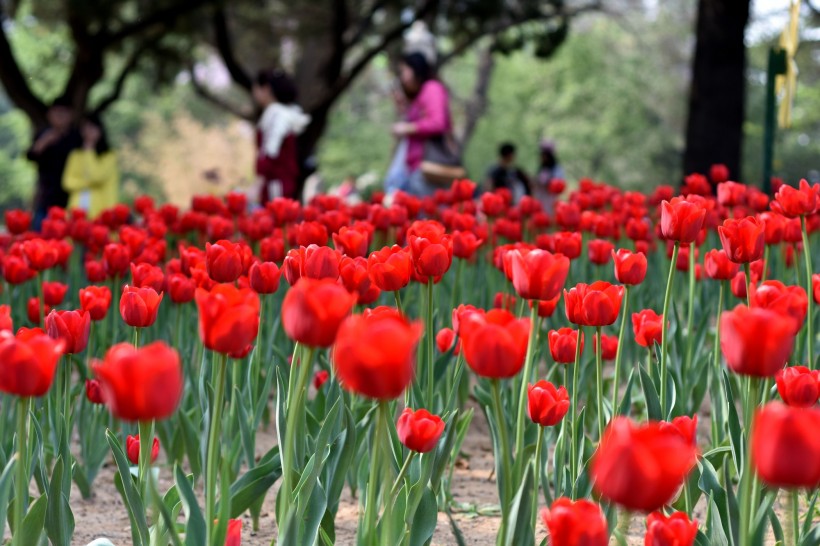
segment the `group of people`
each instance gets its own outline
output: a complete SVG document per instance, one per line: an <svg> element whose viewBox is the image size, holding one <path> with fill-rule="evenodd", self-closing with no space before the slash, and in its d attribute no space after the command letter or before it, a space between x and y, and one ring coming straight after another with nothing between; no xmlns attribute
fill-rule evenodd
<svg viewBox="0 0 820 546"><path fill-rule="evenodd" d="M539 145L540 161L536 175L532 178L516 164L516 146L508 142L503 143L499 146L497 163L488 169L484 184L484 190L491 191L504 188L510 191L514 202L518 202L525 195L529 195L540 201L545 210L552 210L554 195L550 190L550 182L554 179L564 179L564 172L558 161L554 142L547 140L542 140Z"/></svg>
<svg viewBox="0 0 820 546"><path fill-rule="evenodd" d="M47 125L36 134L32 145L26 156L37 165L38 176L34 202L34 228L38 229L49 208L54 206L81 209L93 216L116 203L118 199L119 177L116 157L109 145L104 127L99 118L93 114L85 116L77 123L70 104L66 98L59 98L50 105L46 113Z"/></svg>

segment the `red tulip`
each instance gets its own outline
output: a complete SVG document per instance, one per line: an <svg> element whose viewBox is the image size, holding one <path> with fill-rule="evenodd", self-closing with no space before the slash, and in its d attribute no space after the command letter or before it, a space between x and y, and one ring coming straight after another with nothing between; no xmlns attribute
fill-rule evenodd
<svg viewBox="0 0 820 546"><path fill-rule="evenodd" d="M31 239L23 242L21 246L22 252L30 268L36 271L43 271L53 267L57 263L59 255L57 247L52 241L48 241L41 239Z"/></svg>
<svg viewBox="0 0 820 546"><path fill-rule="evenodd" d="M642 283L646 275L647 267L647 260L645 255L640 252L633 252L627 249L619 249L617 253L613 250L611 254L614 264L615 277L619 283L626 285L637 285Z"/></svg>
<svg viewBox="0 0 820 546"><path fill-rule="evenodd" d="M513 287L522 298L533 300L551 300L559 295L568 275L570 262L568 258L559 254L554 255L546 250L536 249L527 252L516 250L510 251L508 254L511 266Z"/></svg>
<svg viewBox="0 0 820 546"><path fill-rule="evenodd" d="M793 334L797 335L805 320L808 310L808 297L804 289L798 286L786 286L781 281L769 280L756 285L751 285L751 303L753 307L758 307L776 311L783 315L791 316L794 320L794 327Z"/></svg>
<svg viewBox="0 0 820 546"><path fill-rule="evenodd" d="M693 546L695 540L697 535L698 528L697 521L691 521L686 513L682 512L675 512L669 516L665 516L662 512L652 512L647 519L647 530L644 542L644 546Z"/></svg>
<svg viewBox="0 0 820 546"><path fill-rule="evenodd" d="M226 539L224 546L241 546L242 519L228 519L228 525Z"/></svg>
<svg viewBox="0 0 820 546"><path fill-rule="evenodd" d="M445 234L444 226L434 220L415 221L408 229L407 236L415 271L420 277L430 277L438 280L449 268L452 262L453 248L451 237Z"/></svg>
<svg viewBox="0 0 820 546"><path fill-rule="evenodd" d="M18 209L14 209L5 211L5 222L7 230L13 235L19 235L29 230L31 225L32 218L30 212Z"/></svg>
<svg viewBox="0 0 820 546"><path fill-rule="evenodd" d="M260 301L258 295L250 289L239 289L231 284L217 284L210 292L203 289L197 289L195 297L199 313L199 332L203 345L207 348L216 352L237 357L249 347L257 337L259 326Z"/></svg>
<svg viewBox="0 0 820 546"><path fill-rule="evenodd" d="M454 345L456 336L454 331L449 328L441 328L436 335L436 341L437 347L440 352L444 353L450 350Z"/></svg>
<svg viewBox="0 0 820 546"><path fill-rule="evenodd" d="M602 344L603 350L602 355L602 359L608 361L614 360L616 356L618 344L618 339L617 335L610 335L602 334ZM596 333L593 339L594 351L596 355L598 351L598 337Z"/></svg>
<svg viewBox="0 0 820 546"><path fill-rule="evenodd" d="M272 262L256 262L251 267L248 275L251 288L259 294L273 294L278 290L281 272L277 265Z"/></svg>
<svg viewBox="0 0 820 546"><path fill-rule="evenodd" d="M396 426L399 439L408 449L421 453L432 451L436 446L445 428L445 423L439 416L431 414L425 409L413 410L409 408L405 408L399 417Z"/></svg>
<svg viewBox="0 0 820 546"><path fill-rule="evenodd" d="M777 191L775 198L770 205L772 210L790 218L808 215L814 213L817 209L820 198L820 185L817 184L811 185L803 178L799 184L799 189L786 185L781 186Z"/></svg>
<svg viewBox="0 0 820 546"><path fill-rule="evenodd" d="M94 373L99 380L103 398L111 411L116 417L128 421L147 421L166 418L175 411L182 395L183 383L182 369L177 351L160 340L139 349L127 343L116 344L107 351L103 361L96 361L92 366Z"/></svg>
<svg viewBox="0 0 820 546"><path fill-rule="evenodd" d="M100 385L99 380L95 379L86 379L85 384L85 389L86 399L93 404L99 405L104 404L104 401Z"/></svg>
<svg viewBox="0 0 820 546"><path fill-rule="evenodd" d="M721 315L720 328L720 345L728 366L734 373L759 377L771 377L785 365L794 345L794 322L792 318L776 311L760 308L750 308L739 304L734 310L725 312Z"/></svg>
<svg viewBox="0 0 820 546"><path fill-rule="evenodd" d="M548 335L548 340L550 352L553 359L556 363L563 364L570 364L575 362L575 355L577 340L579 334L579 330L564 327L557 330L551 330ZM583 332L581 332L581 352L583 352Z"/></svg>
<svg viewBox="0 0 820 546"><path fill-rule="evenodd" d="M195 291L197 287L195 281L181 273L173 273L168 276L167 283L168 290L171 301L176 304L180 304L187 303L193 300L195 295Z"/></svg>
<svg viewBox="0 0 820 546"><path fill-rule="evenodd" d="M7 331L11 332L13 329L13 323L11 315L11 309L9 305L0 305L0 331Z"/></svg>
<svg viewBox="0 0 820 546"><path fill-rule="evenodd" d="M588 242L588 256L591 263L598 265L604 265L610 261L612 253L614 252L614 244L610 241L602 239L593 239Z"/></svg>
<svg viewBox="0 0 820 546"><path fill-rule="evenodd" d="M333 362L339 382L345 389L366 397L383 400L388 400L398 398L413 380L416 358L415 354L417 344L422 332L421 323L411 323L399 314L389 314L355 315L347 318L339 327L333 351Z"/></svg>
<svg viewBox="0 0 820 546"><path fill-rule="evenodd" d="M51 338L63 340L65 344L64 349L64 354L76 354L82 352L87 346L89 337L91 320L90 316L86 311L52 311L46 316L45 321L46 331Z"/></svg>
<svg viewBox="0 0 820 546"><path fill-rule="evenodd" d="M318 390L326 383L329 378L329 372L326 370L319 370L314 374L313 381L313 385L316 390Z"/></svg>
<svg viewBox="0 0 820 546"><path fill-rule="evenodd" d="M820 274L812 274L812 286L813 298L815 303L820 305Z"/></svg>
<svg viewBox="0 0 820 546"><path fill-rule="evenodd" d="M15 337L8 331L0 331L0 360L3 364L0 368L0 392L22 397L38 397L46 394L52 383L59 359L63 352L64 340L55 340L49 337L41 329L20 329Z"/></svg>
<svg viewBox="0 0 820 546"><path fill-rule="evenodd" d="M6 255L2 261L2 271L4 280L11 285L17 285L22 284L30 280L36 275L36 271L30 268L23 257L14 255Z"/></svg>
<svg viewBox="0 0 820 546"><path fill-rule="evenodd" d="M33 297L28 299L27 304L27 315L29 322L35 325L42 326L41 307L39 298ZM51 306L45 305L42 312L46 315L51 312Z"/></svg>
<svg viewBox="0 0 820 546"><path fill-rule="evenodd" d="M368 273L367 260L362 257L351 258L347 256L343 256L340 269L342 284L346 287L349 292L357 294L357 303L360 305L368 305L374 302L379 298L381 291L372 281Z"/></svg>
<svg viewBox="0 0 820 546"><path fill-rule="evenodd" d="M492 310L483 315L477 313L470 316L470 323L460 325L460 335L463 341L464 356L468 364L478 376L499 379L512 377L519 372L524 363L529 336L530 323L528 319L516 319L510 312L503 310Z"/></svg>
<svg viewBox="0 0 820 546"><path fill-rule="evenodd" d="M697 414L692 417L686 416L680 416L673 418L671 422L663 421L660 422L662 428L667 429L667 428L676 432L688 443L694 446L697 446Z"/></svg>
<svg viewBox="0 0 820 546"><path fill-rule="evenodd" d="M488 218L495 218L503 215L507 207L503 197L497 193L493 192L487 192L482 194L480 198L481 202L481 209Z"/></svg>
<svg viewBox="0 0 820 546"><path fill-rule="evenodd" d="M665 239L685 244L691 243L696 240L704 222L706 211L700 204L686 200L680 197L676 197L661 203L661 233Z"/></svg>
<svg viewBox="0 0 820 546"><path fill-rule="evenodd" d="M661 423L653 421L639 426L626 417L616 417L608 426L592 460L591 473L594 488L601 496L630 510L648 512L654 511L671 502L696 462L697 448L685 440L681 434L672 427L663 427Z"/></svg>
<svg viewBox="0 0 820 546"><path fill-rule="evenodd" d="M84 267L87 280L91 283L97 283L105 281L106 277L106 273L104 264L102 261L92 260L85 260Z"/></svg>
<svg viewBox="0 0 820 546"><path fill-rule="evenodd" d="M764 236L764 226L757 218L751 216L738 220L730 218L724 221L723 225L717 228L723 248L730 260L736 263L748 263L760 259L763 255L765 241Z"/></svg>
<svg viewBox="0 0 820 546"><path fill-rule="evenodd" d="M549 532L549 546L609 546L609 534L607 520L599 505L586 499L582 499L575 501L562 497L553 502L550 508L542 508L541 516Z"/></svg>
<svg viewBox="0 0 820 546"><path fill-rule="evenodd" d="M112 296L110 289L106 286L93 286L93 285L79 290L79 294L80 306L82 310L88 313L92 321L99 321L105 318L111 303Z"/></svg>
<svg viewBox="0 0 820 546"><path fill-rule="evenodd" d="M538 307L537 313L540 318L550 318L554 313L560 299L560 293L556 297L550 300L530 300L529 303L531 309L536 304Z"/></svg>
<svg viewBox="0 0 820 546"><path fill-rule="evenodd" d="M46 305L51 306L59 306L63 301L67 292L68 288L66 284L58 282L43 282L42 285L43 293L43 297Z"/></svg>
<svg viewBox="0 0 820 546"><path fill-rule="evenodd" d="M241 248L240 244L235 244L227 240L220 240L214 244L206 243L206 266L208 274L212 279L219 283L230 283L235 281L242 273L244 269Z"/></svg>
<svg viewBox="0 0 820 546"><path fill-rule="evenodd" d="M643 347L652 348L655 343L661 344L662 338L662 334L664 326L663 321L663 317L650 309L645 309L637 313L633 313L632 318L633 329L635 334L635 340L637 344Z"/></svg>
<svg viewBox="0 0 820 546"><path fill-rule="evenodd" d="M478 248L485 242L472 231L456 231L452 233L453 243L453 255L459 258L468 260L472 258Z"/></svg>
<svg viewBox="0 0 820 546"><path fill-rule="evenodd" d="M137 465L139 464L140 445L140 437L138 433L137 435L128 435L126 439L126 453L129 460L132 464ZM158 457L160 445L157 437L154 437L151 449L150 463L153 464Z"/></svg>
<svg viewBox="0 0 820 546"><path fill-rule="evenodd" d="M157 266L147 263L143 263L137 264L131 263L130 268L134 287L148 287L152 288L158 293L163 291L165 283L165 276L162 270Z"/></svg>
<svg viewBox="0 0 820 546"><path fill-rule="evenodd" d="M820 483L820 436L817 432L820 428L820 409L791 407L778 402L772 402L757 411L753 422L751 434L751 461L755 471L761 480L770 486L788 488L816 488Z"/></svg>
<svg viewBox="0 0 820 546"><path fill-rule="evenodd" d="M333 233L332 237L336 250L352 258L359 257L367 257L370 236L368 232L360 229L350 228L345 226L340 229L338 233Z"/></svg>
<svg viewBox="0 0 820 546"><path fill-rule="evenodd" d="M368 259L368 267L371 278L376 285L383 291L398 291L409 283L413 264L409 253L397 245L392 247L385 247L378 251L371 253Z"/></svg>
<svg viewBox="0 0 820 546"><path fill-rule="evenodd" d="M704 266L707 276L712 279L719 280L732 280L739 271L739 265L729 259L727 252L722 249L712 249L705 254L704 259Z"/></svg>
<svg viewBox="0 0 820 546"><path fill-rule="evenodd" d="M128 247L122 244L111 243L106 245L103 250L103 263L106 273L110 277L123 277L129 268L130 262L130 253Z"/></svg>
<svg viewBox="0 0 820 546"><path fill-rule="evenodd" d="M163 294L157 292L152 288L140 288L124 285L119 307L121 316L126 324L133 327L149 327L155 322L159 306L161 302Z"/></svg>
<svg viewBox="0 0 820 546"><path fill-rule="evenodd" d="M555 232L552 239L553 252L564 255L571 260L578 258L580 256L582 249L582 236L580 232Z"/></svg>
<svg viewBox="0 0 820 546"><path fill-rule="evenodd" d="M778 391L782 400L789 406L798 407L810 407L815 405L820 397L820 371L810 369L804 366L791 366L778 371L775 377Z"/></svg>
<svg viewBox="0 0 820 546"><path fill-rule="evenodd" d="M717 199L720 204L725 207L734 207L744 204L747 189L747 185L734 182L728 181L717 184Z"/></svg>
<svg viewBox="0 0 820 546"><path fill-rule="evenodd" d="M328 347L332 345L339 327L356 302L356 295L350 293L341 285L329 279L318 280L303 278L289 289L282 304L281 317L283 327L288 336L295 341L314 347Z"/></svg>
<svg viewBox="0 0 820 546"><path fill-rule="evenodd" d="M613 324L618 317L624 290L623 286L613 285L604 281L597 281L589 285L580 283L568 291L564 289L564 298L567 317L572 324L591 326L604 326Z"/></svg>
<svg viewBox="0 0 820 546"><path fill-rule="evenodd" d="M537 383L528 385L528 415L533 422L543 427L548 427L557 425L564 417L568 411L570 405L569 396L564 386L557 388L550 382L540 379Z"/></svg>

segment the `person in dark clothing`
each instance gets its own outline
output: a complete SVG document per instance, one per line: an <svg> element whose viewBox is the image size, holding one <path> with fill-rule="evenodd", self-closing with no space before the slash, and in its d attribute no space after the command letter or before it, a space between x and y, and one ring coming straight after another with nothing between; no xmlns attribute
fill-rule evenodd
<svg viewBox="0 0 820 546"><path fill-rule="evenodd" d="M63 173L68 157L72 151L82 146L82 139L78 130L74 125L73 113L67 99L61 98L54 101L50 106L47 113L48 126L36 134L32 145L27 154L27 158L36 164L38 171L37 186L34 201L34 230L38 229L49 208L54 206L65 207L68 202L68 194L62 187Z"/></svg>
<svg viewBox="0 0 820 546"><path fill-rule="evenodd" d="M530 182L528 176L519 168L515 165L516 149L512 143L503 143L499 148L499 158L498 163L489 169L487 175L487 180L485 184L488 190L496 190L502 188L508 189L512 194L513 202L517 203L523 196L531 194L530 187Z"/></svg>

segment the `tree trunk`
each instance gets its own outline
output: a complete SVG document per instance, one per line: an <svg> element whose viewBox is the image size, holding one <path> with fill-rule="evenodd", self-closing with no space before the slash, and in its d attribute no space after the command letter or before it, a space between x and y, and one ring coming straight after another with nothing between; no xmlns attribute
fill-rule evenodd
<svg viewBox="0 0 820 546"><path fill-rule="evenodd" d="M477 73L477 78L473 93L466 107L466 118L464 126L459 139L459 145L462 152L466 149L480 119L487 107L489 86L491 81L495 65L493 54L493 42L480 50Z"/></svg>
<svg viewBox="0 0 820 546"><path fill-rule="evenodd" d="M745 29L749 18L750 0L699 0L697 23L697 41L693 65L684 161L684 174L695 173L708 173L711 164L720 163L726 164L733 179L741 179L741 158L744 116L746 54L744 41Z"/></svg>

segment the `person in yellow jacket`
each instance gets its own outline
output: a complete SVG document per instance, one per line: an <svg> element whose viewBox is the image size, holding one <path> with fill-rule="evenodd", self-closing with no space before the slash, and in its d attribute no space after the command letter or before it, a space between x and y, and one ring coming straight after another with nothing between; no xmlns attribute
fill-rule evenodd
<svg viewBox="0 0 820 546"><path fill-rule="evenodd" d="M119 184L119 174L116 155L109 145L104 128L100 120L94 116L87 116L81 124L82 147L70 153L63 175L62 186L69 194L68 209L81 209L86 211L89 218L95 218L104 210L113 206L118 202Z"/></svg>

